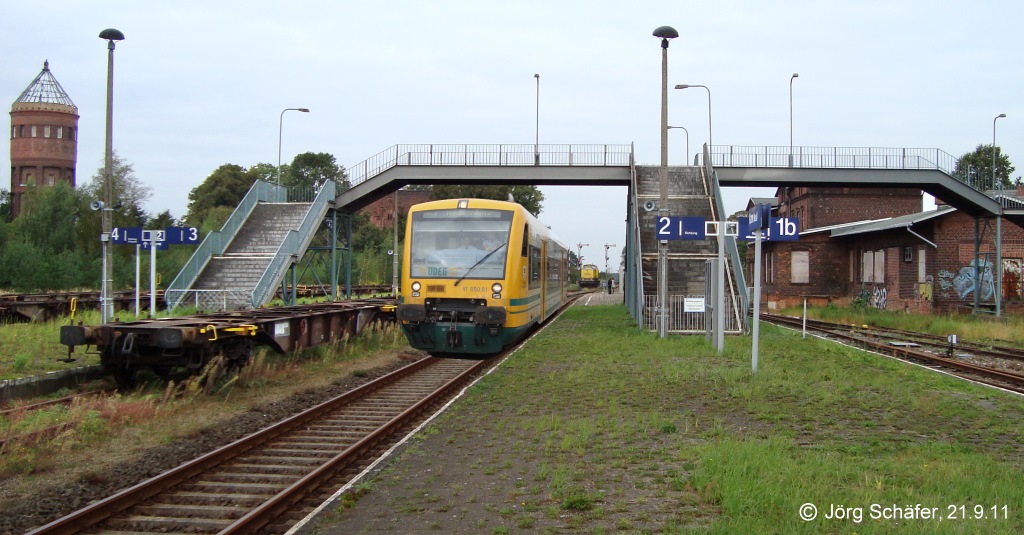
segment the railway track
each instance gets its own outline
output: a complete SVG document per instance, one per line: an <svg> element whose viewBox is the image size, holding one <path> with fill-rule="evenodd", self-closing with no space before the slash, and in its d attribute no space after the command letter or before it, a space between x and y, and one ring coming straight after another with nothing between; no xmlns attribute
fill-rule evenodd
<svg viewBox="0 0 1024 535"><path fill-rule="evenodd" d="M316 507L326 495L371 462L374 454L398 439L401 433L450 398L497 359L481 360L444 359L428 357L319 405L32 531L36 534L93 532L178 533L283 533L294 522Z"/></svg>
<svg viewBox="0 0 1024 535"><path fill-rule="evenodd" d="M939 337L927 334L876 328L864 326L860 327L808 319L806 323L807 328L831 339L838 339L853 345L902 359L918 362L973 381L1024 394L1024 374L1011 371L1005 363L1000 363L999 359L1014 361L1013 369L1019 369L1018 363L1021 359L1021 350L1009 347L1004 351L980 344L958 342L955 356L951 354L947 344L938 342ZM768 314L761 314L761 320L793 328L801 328L805 323L801 318ZM976 358L971 352L985 357L986 363L973 363L964 359Z"/></svg>

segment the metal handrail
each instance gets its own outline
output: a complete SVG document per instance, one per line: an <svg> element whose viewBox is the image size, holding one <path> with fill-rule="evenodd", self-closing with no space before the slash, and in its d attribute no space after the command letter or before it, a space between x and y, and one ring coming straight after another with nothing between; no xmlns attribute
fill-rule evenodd
<svg viewBox="0 0 1024 535"><path fill-rule="evenodd" d="M904 169L937 170L955 177L958 159L950 154L935 148L836 147L818 147L800 146L794 147L784 146L762 146L718 145L710 148L710 164L719 167L838 168L861 169L884 169L897 170Z"/></svg>
<svg viewBox="0 0 1024 535"><path fill-rule="evenodd" d="M427 166L531 166L538 165L553 166L631 166L633 153L631 144L551 144L545 145L521 144L403 144L393 146L355 165L348 168L350 183L353 187L396 166L406 165Z"/></svg>
<svg viewBox="0 0 1024 535"><path fill-rule="evenodd" d="M213 256L223 254L249 215L259 202L278 202L286 197L287 188L257 179L219 231L210 231L165 291L164 298L169 310L176 308L181 302Z"/></svg>
<svg viewBox="0 0 1024 535"><path fill-rule="evenodd" d="M333 201L336 196L336 185L334 181L328 180L317 194L298 229L289 231L284 241L263 273L259 281L251 294L252 307L257 308L269 300L275 291L277 285L284 273L285 267L293 256L300 256L308 245L319 226L328 203Z"/></svg>

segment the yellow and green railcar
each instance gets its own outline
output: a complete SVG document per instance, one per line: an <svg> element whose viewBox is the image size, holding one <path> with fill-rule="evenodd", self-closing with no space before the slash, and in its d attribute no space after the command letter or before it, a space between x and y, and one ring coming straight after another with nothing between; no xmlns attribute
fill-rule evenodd
<svg viewBox="0 0 1024 535"><path fill-rule="evenodd" d="M552 316L565 302L568 277L567 250L539 220L517 203L480 199L450 199L417 204L410 208L405 237L401 298L395 314L411 346L438 355L486 355L495 353L526 335L530 330Z"/></svg>

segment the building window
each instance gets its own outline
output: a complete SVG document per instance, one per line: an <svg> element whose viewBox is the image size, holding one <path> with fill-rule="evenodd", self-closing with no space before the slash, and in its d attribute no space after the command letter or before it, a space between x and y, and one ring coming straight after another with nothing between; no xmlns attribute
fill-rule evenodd
<svg viewBox="0 0 1024 535"><path fill-rule="evenodd" d="M809 251L791 251L791 283L796 284L804 284L809 283Z"/></svg>
<svg viewBox="0 0 1024 535"><path fill-rule="evenodd" d="M51 128L48 124L43 127L43 137L46 138L50 138Z"/></svg>
<svg viewBox="0 0 1024 535"><path fill-rule="evenodd" d="M908 263L913 261L913 248L909 246L905 246L903 249L903 261Z"/></svg>
<svg viewBox="0 0 1024 535"><path fill-rule="evenodd" d="M874 281L877 283L885 283L885 250L879 250L875 252L874 259Z"/></svg>
<svg viewBox="0 0 1024 535"><path fill-rule="evenodd" d="M885 257L884 250L876 251L865 251L862 257L861 270L862 282L867 283L883 283L885 279L884 275L885 263Z"/></svg>
<svg viewBox="0 0 1024 535"><path fill-rule="evenodd" d="M18 137L25 137L25 134L24 125L19 125L18 130Z"/></svg>
<svg viewBox="0 0 1024 535"><path fill-rule="evenodd" d="M57 128L56 126L56 135L57 139L63 139L63 137L64 127L62 127L58 126Z"/></svg>
<svg viewBox="0 0 1024 535"><path fill-rule="evenodd" d="M774 254L771 252L765 252L763 261L764 267L763 272L764 283L769 284L774 284Z"/></svg>
<svg viewBox="0 0 1024 535"><path fill-rule="evenodd" d="M30 136L33 138L37 137L37 126L33 124L30 128Z"/></svg>

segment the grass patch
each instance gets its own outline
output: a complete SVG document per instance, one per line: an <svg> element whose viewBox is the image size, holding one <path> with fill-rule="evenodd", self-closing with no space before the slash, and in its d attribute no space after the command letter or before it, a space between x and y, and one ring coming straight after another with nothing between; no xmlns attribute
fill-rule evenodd
<svg viewBox="0 0 1024 535"><path fill-rule="evenodd" d="M700 336L660 338L637 328L622 306L572 308L476 386L432 426L433 433L390 470L411 482L427 459L443 475L432 482L436 493L458 481L463 496L487 492L490 502L517 503L529 497L532 507L515 510L515 525L560 532L685 532L740 533L897 532L901 533L1024 532L1024 516L1013 510L1024 496L1020 481L1024 475L1024 400L889 359L762 324L759 373L750 374L750 337L729 337L721 355ZM871 505L933 507L945 519L871 519ZM973 515L975 506L1010 508L999 520L951 520L948 505L962 506ZM467 466L480 457L453 454L512 444L504 453L489 455L483 469L500 477L468 477ZM862 521L823 519L832 505L862 508ZM495 526L512 513L473 509ZM524 495L522 484L493 489L503 474L511 482L520 476L532 492ZM800 507L814 503L821 515L810 521L800 519Z"/></svg>

